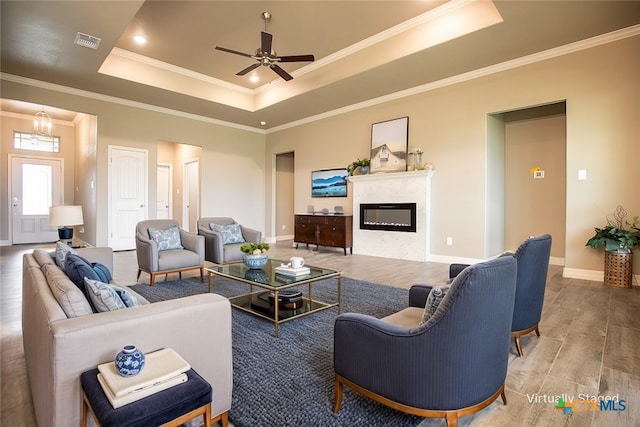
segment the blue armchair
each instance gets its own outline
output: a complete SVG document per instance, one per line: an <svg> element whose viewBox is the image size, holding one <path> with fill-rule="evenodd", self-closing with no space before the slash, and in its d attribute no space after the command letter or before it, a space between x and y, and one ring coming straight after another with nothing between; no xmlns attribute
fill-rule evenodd
<svg viewBox="0 0 640 427"><path fill-rule="evenodd" d="M445 418L450 427L456 426L458 418L481 410L501 396L505 404L504 386L507 370L517 268L515 260L511 255L470 266L455 279L435 312L426 322L421 324L423 307L410 307L383 319L355 313L345 313L337 317L334 330L335 413L340 409L344 384L366 396L397 410L424 417Z"/></svg>
<svg viewBox="0 0 640 427"><path fill-rule="evenodd" d="M515 340L518 357L524 356L520 337L535 331L536 335L540 337L539 326L543 305L552 239L550 235L546 234L529 238L522 243L516 251L514 255L518 263L518 269L516 289L516 295L512 325L512 331L511 335ZM456 277L468 265L462 264L451 264L450 269L450 278Z"/></svg>

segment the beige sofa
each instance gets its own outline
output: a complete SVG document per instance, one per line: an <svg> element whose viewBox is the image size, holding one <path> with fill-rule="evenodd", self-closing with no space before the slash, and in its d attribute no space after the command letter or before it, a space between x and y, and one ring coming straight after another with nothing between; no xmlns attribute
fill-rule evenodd
<svg viewBox="0 0 640 427"><path fill-rule="evenodd" d="M205 294L150 304L141 296L130 291L143 305L119 310L68 318L58 301L69 296L61 296L60 289L75 285L55 264L53 257L46 251L37 249L23 257L23 308L22 317L24 347L28 373L38 427L66 427L80 425L81 410L80 373L112 360L123 345L134 344L146 353L167 347L175 350L189 362L193 368L213 386L212 416L226 424L231 405L232 375L231 309L228 299L215 294ZM100 262L113 271L113 258L111 248L86 248L78 250L79 255L92 262ZM48 283L47 277L56 283ZM54 266L44 267L46 263ZM51 286L57 291L52 293Z"/></svg>

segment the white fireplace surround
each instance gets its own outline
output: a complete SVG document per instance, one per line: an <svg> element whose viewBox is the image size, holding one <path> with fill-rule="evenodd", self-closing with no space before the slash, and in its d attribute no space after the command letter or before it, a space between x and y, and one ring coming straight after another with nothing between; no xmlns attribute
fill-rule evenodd
<svg viewBox="0 0 640 427"><path fill-rule="evenodd" d="M435 174L434 170L428 171L417 171L350 176L349 180L353 185L353 254L419 261L428 261L430 253L430 241L431 179ZM360 207L361 203L416 203L417 232L384 231L380 230L360 230Z"/></svg>

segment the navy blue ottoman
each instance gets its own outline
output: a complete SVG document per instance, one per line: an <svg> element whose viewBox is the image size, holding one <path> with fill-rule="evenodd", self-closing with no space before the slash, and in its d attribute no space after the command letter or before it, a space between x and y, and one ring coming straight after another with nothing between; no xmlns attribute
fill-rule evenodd
<svg viewBox="0 0 640 427"><path fill-rule="evenodd" d="M97 379L98 369L93 369L82 374L80 380L83 393L82 422L82 427L86 427L87 421L88 409L91 409L98 424L103 427L134 427L165 426L178 426L186 421L203 415L206 427L211 427L212 386L192 369L186 372L188 381L116 409L114 409L104 393Z"/></svg>

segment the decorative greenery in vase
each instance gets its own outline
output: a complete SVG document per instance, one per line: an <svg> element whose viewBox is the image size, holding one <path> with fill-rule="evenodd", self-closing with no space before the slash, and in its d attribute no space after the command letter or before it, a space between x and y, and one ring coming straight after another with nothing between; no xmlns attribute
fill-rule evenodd
<svg viewBox="0 0 640 427"><path fill-rule="evenodd" d="M239 248L243 253L251 255L256 255L265 254L269 249L269 243L254 243L246 242Z"/></svg>
<svg viewBox="0 0 640 427"><path fill-rule="evenodd" d="M627 213L622 206L618 206L615 211L612 219L608 218L606 227L600 228L595 228L595 235L588 240L585 245L597 249L604 245L606 251L615 251L629 253L635 247L640 245L640 238L639 217L634 215L632 224L626 220Z"/></svg>
<svg viewBox="0 0 640 427"><path fill-rule="evenodd" d="M350 176L352 176L357 169L361 168L361 172L362 172L362 168L366 168L367 172L370 165L370 159L366 158L362 159L358 158L358 159L347 166L347 169Z"/></svg>

